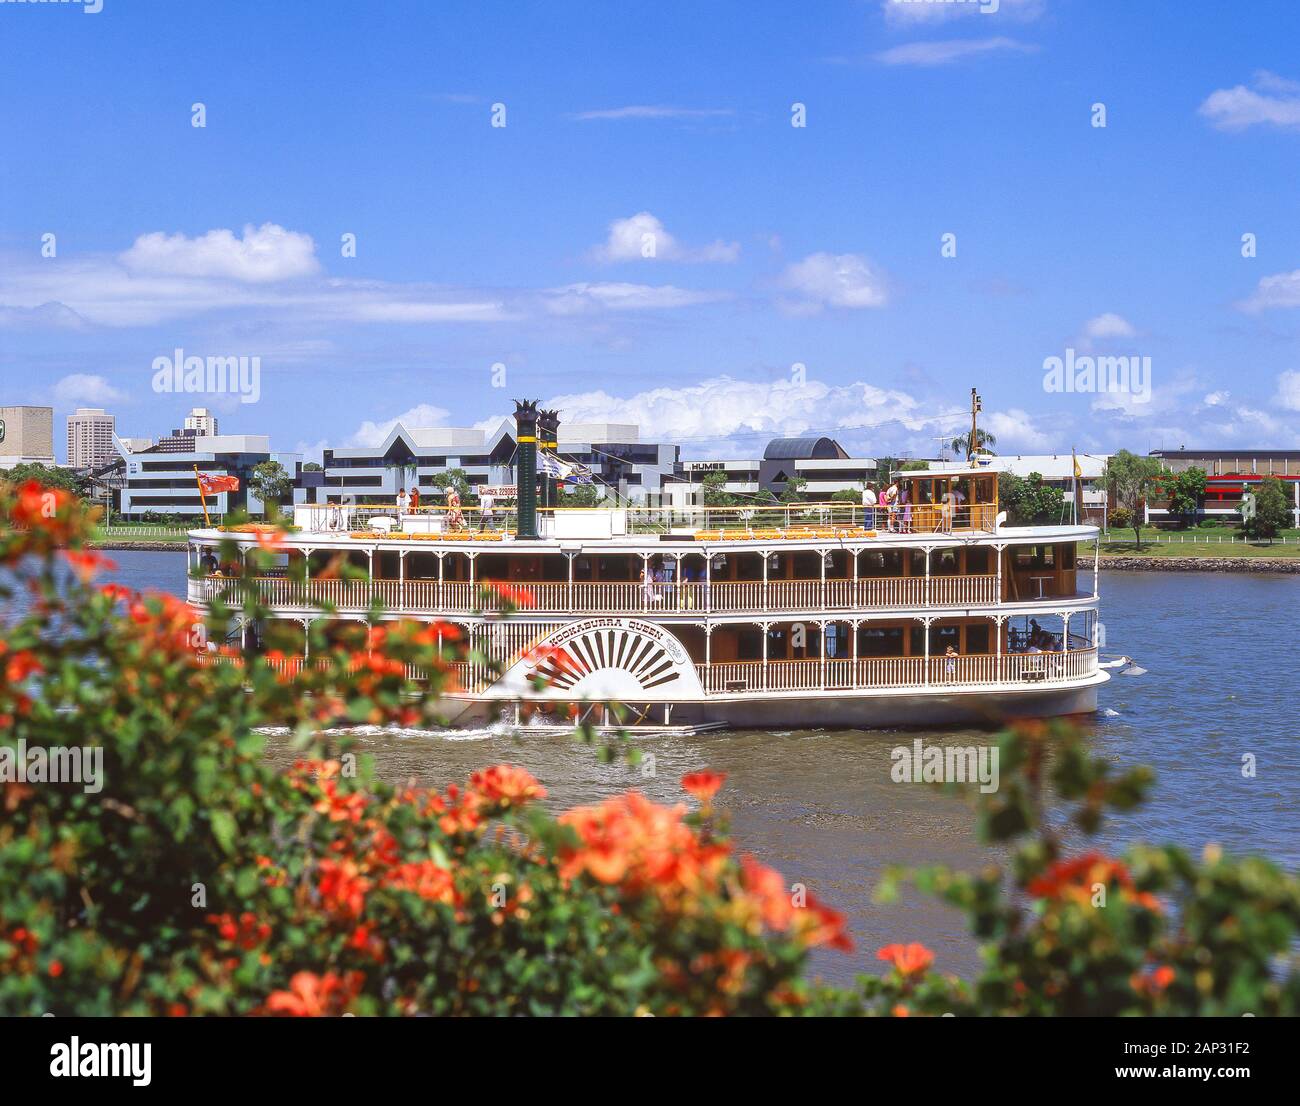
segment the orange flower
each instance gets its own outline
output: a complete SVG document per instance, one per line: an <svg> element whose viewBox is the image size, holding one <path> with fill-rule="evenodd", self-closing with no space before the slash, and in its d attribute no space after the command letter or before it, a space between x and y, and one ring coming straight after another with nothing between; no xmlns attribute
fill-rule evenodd
<svg viewBox="0 0 1300 1106"><path fill-rule="evenodd" d="M332 912L358 918L364 910L365 896L372 882L360 875L358 865L352 861L338 861L323 858L319 863L320 877L318 888L324 906Z"/></svg>
<svg viewBox="0 0 1300 1106"><path fill-rule="evenodd" d="M496 765L473 773L469 780L469 788L489 803L499 803L505 806L520 806L532 799L546 798L546 791L528 771L520 767L508 765Z"/></svg>
<svg viewBox="0 0 1300 1106"><path fill-rule="evenodd" d="M359 972L351 972L341 976L329 971L323 977L307 971L300 971L291 978L289 990L273 992L267 999L266 1007L269 1012L299 1017L318 1017L341 1012L359 991L365 977Z"/></svg>
<svg viewBox="0 0 1300 1106"><path fill-rule="evenodd" d="M73 568L83 582L88 582L100 570L114 570L117 566L113 561L94 551L88 550L84 551L62 550L62 556Z"/></svg>
<svg viewBox="0 0 1300 1106"><path fill-rule="evenodd" d="M905 977L923 974L934 961L934 953L918 942L914 942L905 946L897 943L883 947L877 951L877 959L891 963L898 972Z"/></svg>
<svg viewBox="0 0 1300 1106"><path fill-rule="evenodd" d="M1046 872L1030 882L1025 889L1031 896L1058 901L1070 901L1083 905L1090 904L1096 885L1118 886L1122 900L1159 913L1162 908L1160 902L1150 892L1138 892L1131 876L1124 864L1096 852L1090 852L1072 859L1058 861L1049 866Z"/></svg>
<svg viewBox="0 0 1300 1106"><path fill-rule="evenodd" d="M257 529L256 534L256 542L261 550L274 553L283 552L288 548L285 544L286 533L279 529Z"/></svg>
<svg viewBox="0 0 1300 1106"><path fill-rule="evenodd" d="M681 780L681 785L684 790L702 803L707 803L723 785L727 777L726 773L721 773L706 771L700 771L684 775Z"/></svg>
<svg viewBox="0 0 1300 1106"><path fill-rule="evenodd" d="M531 590L495 581L485 580L482 586L487 590L503 601L516 607L534 607L536 603L536 598Z"/></svg>
<svg viewBox="0 0 1300 1106"><path fill-rule="evenodd" d="M19 650L10 657L5 669L6 681L11 684L20 683L31 675L44 671L43 666L35 654L28 650Z"/></svg>

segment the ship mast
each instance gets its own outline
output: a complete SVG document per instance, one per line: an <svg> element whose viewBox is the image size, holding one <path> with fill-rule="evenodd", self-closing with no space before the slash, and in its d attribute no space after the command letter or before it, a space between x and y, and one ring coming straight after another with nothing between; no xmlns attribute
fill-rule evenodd
<svg viewBox="0 0 1300 1106"><path fill-rule="evenodd" d="M978 393L976 388L972 387L971 392L971 429L968 444L968 462L973 463L978 446L977 414L982 408L982 400Z"/></svg>

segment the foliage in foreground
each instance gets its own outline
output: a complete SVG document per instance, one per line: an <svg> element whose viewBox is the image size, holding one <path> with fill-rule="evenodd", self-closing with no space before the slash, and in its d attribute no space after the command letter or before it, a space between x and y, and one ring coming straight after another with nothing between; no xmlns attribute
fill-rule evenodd
<svg viewBox="0 0 1300 1106"><path fill-rule="evenodd" d="M936 972L931 951L903 942L878 950L890 971L846 991L804 981L809 949L849 946L841 917L754 860L736 857L712 800L722 778L706 773L682 781L699 806L659 806L632 792L553 817L542 808L543 786L520 768L492 766L443 791L386 785L329 729L350 722L432 725L451 675L453 629L393 623L312 637L310 662L221 646L219 664L197 662L194 647L226 628L221 604L204 627L183 602L93 583L103 559L82 550L93 520L67 493L34 485L0 488L0 560L25 592L26 612L4 612L0 662L0 770L21 750L90 746L102 748L102 790L0 775L0 1014L771 1014L1292 1014L1300 1012L1300 977L1288 955L1300 930L1300 883L1263 860L1138 847L1121 861L1094 851L1068 855L1062 836L1096 833L1107 809L1133 809L1151 785L1144 769L1118 774L1066 726L1018 725L999 737L1001 789L979 801L983 838L1015 845L1006 870L892 872L880 892L888 899L905 879L966 912L986 965L969 983ZM304 755L289 773L272 769L256 727L287 724ZM248 565L256 573L277 544L270 533ZM430 675L426 686L406 678L411 665ZM243 614L260 611L249 594Z"/></svg>

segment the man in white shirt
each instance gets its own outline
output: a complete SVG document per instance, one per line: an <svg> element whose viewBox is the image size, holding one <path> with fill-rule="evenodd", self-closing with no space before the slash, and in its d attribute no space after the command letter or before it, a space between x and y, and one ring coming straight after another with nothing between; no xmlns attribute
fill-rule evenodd
<svg viewBox="0 0 1300 1106"><path fill-rule="evenodd" d="M490 528L491 518L494 506L494 499L490 494L482 493L479 495L481 515L480 513L480 531L486 528Z"/></svg>
<svg viewBox="0 0 1300 1106"><path fill-rule="evenodd" d="M409 506L409 496L405 488L400 488L396 497L396 504L399 514L405 512Z"/></svg>
<svg viewBox="0 0 1300 1106"><path fill-rule="evenodd" d="M883 500L886 505L888 516L888 530L893 531L897 530L896 518L899 494L899 490L896 482L891 482L883 494Z"/></svg>
<svg viewBox="0 0 1300 1106"><path fill-rule="evenodd" d="M864 510L864 526L868 529L874 529L876 524L875 518L876 514L877 495L871 484L865 484L862 494L862 502Z"/></svg>

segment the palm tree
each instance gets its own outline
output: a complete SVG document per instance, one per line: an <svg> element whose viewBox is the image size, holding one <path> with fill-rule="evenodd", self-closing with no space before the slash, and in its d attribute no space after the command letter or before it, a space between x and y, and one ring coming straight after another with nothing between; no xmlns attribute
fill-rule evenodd
<svg viewBox="0 0 1300 1106"><path fill-rule="evenodd" d="M952 442L952 448L958 455L970 457L976 452L984 452L992 454L993 450L989 448L997 442L996 436L981 429L976 429L975 435L976 445L973 449L970 445L970 435L957 435Z"/></svg>

